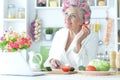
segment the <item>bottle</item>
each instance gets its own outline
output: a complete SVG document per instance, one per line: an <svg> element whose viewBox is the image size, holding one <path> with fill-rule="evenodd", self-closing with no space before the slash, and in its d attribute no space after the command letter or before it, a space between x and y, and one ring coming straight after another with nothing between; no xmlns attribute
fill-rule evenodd
<svg viewBox="0 0 120 80"><path fill-rule="evenodd" d="M12 18L16 18L16 16L15 5L13 4L8 4L8 7L7 18L14 19Z"/></svg>
<svg viewBox="0 0 120 80"><path fill-rule="evenodd" d="M25 9L23 8L19 8L18 11L18 18L22 18L21 19L25 18Z"/></svg>
<svg viewBox="0 0 120 80"><path fill-rule="evenodd" d="M111 51L109 54L110 62L110 68L114 70L116 69L116 52L115 51Z"/></svg>
<svg viewBox="0 0 120 80"><path fill-rule="evenodd" d="M101 26L101 24L99 23L95 23L95 32L98 32L100 30Z"/></svg>

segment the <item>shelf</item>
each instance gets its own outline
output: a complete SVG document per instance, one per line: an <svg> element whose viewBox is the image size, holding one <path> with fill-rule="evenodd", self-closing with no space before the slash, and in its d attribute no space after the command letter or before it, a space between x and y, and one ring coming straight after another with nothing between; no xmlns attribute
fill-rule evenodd
<svg viewBox="0 0 120 80"><path fill-rule="evenodd" d="M118 42L118 45L120 45L120 42Z"/></svg>
<svg viewBox="0 0 120 80"><path fill-rule="evenodd" d="M41 9L43 10L52 9L50 10L55 9L62 9L64 7L35 7L35 9ZM91 9L108 9L108 6L90 6Z"/></svg>
<svg viewBox="0 0 120 80"><path fill-rule="evenodd" d="M62 9L62 7L35 7L35 9L41 9L43 10L46 9L44 10L49 9Z"/></svg>
<svg viewBox="0 0 120 80"><path fill-rule="evenodd" d="M118 17L117 20L120 20L120 17Z"/></svg>
<svg viewBox="0 0 120 80"><path fill-rule="evenodd" d="M16 22L20 21L21 22L26 20L24 19L16 19L18 18L14 19L9 19L5 18L4 21L10 22L15 21Z"/></svg>
<svg viewBox="0 0 120 80"><path fill-rule="evenodd" d="M90 6L91 9L107 9L109 7L107 6Z"/></svg>
<svg viewBox="0 0 120 80"><path fill-rule="evenodd" d="M8 28L11 27L12 27L13 31L18 32L23 32L23 31L27 32L27 24L28 26L27 21L27 15L28 7L27 9L28 0L25 0L23 4L23 1L19 0L4 0L3 3L4 3L3 8L4 8L3 11L3 32L10 29Z"/></svg>

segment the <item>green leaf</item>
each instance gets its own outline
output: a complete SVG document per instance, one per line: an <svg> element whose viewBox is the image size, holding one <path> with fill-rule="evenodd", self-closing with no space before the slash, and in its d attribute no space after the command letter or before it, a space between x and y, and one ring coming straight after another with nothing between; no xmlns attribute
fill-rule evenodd
<svg viewBox="0 0 120 80"><path fill-rule="evenodd" d="M18 51L17 50L16 48L12 48L11 51L12 52Z"/></svg>
<svg viewBox="0 0 120 80"><path fill-rule="evenodd" d="M0 44L0 48L3 50L5 50L5 48L8 42L6 41L2 41Z"/></svg>
<svg viewBox="0 0 120 80"><path fill-rule="evenodd" d="M25 45L20 48L21 49L27 49L28 47L29 46Z"/></svg>
<svg viewBox="0 0 120 80"><path fill-rule="evenodd" d="M47 29L46 27L45 33L48 34L52 34L53 32L53 28L49 27Z"/></svg>

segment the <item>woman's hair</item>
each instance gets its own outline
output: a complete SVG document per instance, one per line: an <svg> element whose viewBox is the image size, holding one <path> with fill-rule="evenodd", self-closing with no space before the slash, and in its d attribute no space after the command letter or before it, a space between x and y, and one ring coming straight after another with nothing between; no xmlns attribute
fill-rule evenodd
<svg viewBox="0 0 120 80"><path fill-rule="evenodd" d="M81 14L80 15L82 18L83 16L84 24L89 24L90 22L91 11L90 7L87 2L87 0L65 0L63 4L63 11L64 13L66 9L70 7L70 6L79 8Z"/></svg>

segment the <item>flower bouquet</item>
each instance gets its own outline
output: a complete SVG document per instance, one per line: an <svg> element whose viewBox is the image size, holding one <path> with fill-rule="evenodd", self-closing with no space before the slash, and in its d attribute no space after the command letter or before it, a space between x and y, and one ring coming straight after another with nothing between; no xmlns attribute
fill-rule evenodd
<svg viewBox="0 0 120 80"><path fill-rule="evenodd" d="M15 52L19 50L27 49L31 46L32 40L28 35L27 36L25 32L21 33L19 33L11 31L5 31L5 32L1 38L0 36L0 49L4 52Z"/></svg>

